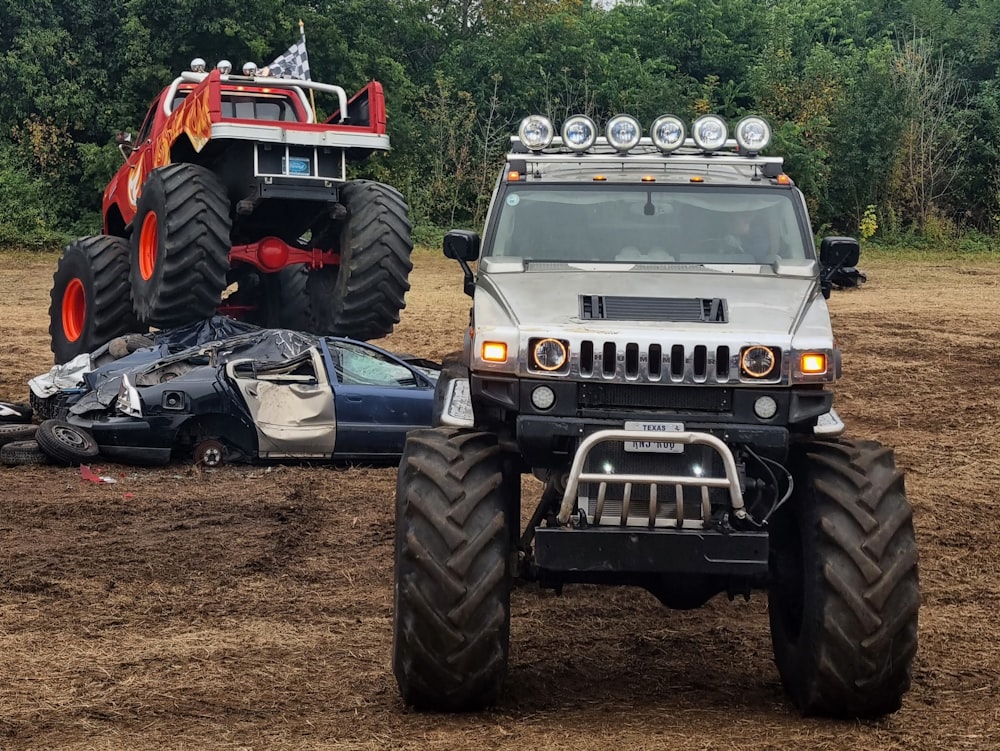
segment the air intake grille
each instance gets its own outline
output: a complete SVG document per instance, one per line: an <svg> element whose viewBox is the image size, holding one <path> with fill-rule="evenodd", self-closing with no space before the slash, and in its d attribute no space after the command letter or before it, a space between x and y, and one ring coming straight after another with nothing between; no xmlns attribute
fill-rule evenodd
<svg viewBox="0 0 1000 751"><path fill-rule="evenodd" d="M580 317L585 320L640 321L728 323L727 301L719 298L665 298L618 296L580 295Z"/></svg>
<svg viewBox="0 0 1000 751"><path fill-rule="evenodd" d="M730 411L731 399L731 389L710 387L695 387L621 384L607 383L580 383L578 390L578 403L580 408L587 409L629 407L640 409L660 409L690 412L723 413Z"/></svg>

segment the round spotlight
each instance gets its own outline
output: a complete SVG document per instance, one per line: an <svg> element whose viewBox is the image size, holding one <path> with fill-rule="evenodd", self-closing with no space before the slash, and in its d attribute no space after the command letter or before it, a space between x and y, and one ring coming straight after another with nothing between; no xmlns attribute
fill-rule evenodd
<svg viewBox="0 0 1000 751"><path fill-rule="evenodd" d="M597 129L593 120L585 115L574 115L565 121L562 127L561 133L564 145L577 152L583 152L592 147L596 140L597 134Z"/></svg>
<svg viewBox="0 0 1000 751"><path fill-rule="evenodd" d="M224 59L218 62L216 66L220 73L224 75L228 75L232 69L232 65L230 61Z"/></svg>
<svg viewBox="0 0 1000 751"><path fill-rule="evenodd" d="M554 134L554 129L550 120L544 116L532 115L523 119L519 127L518 134L521 141L527 148L533 151L543 150L551 144Z"/></svg>
<svg viewBox="0 0 1000 751"><path fill-rule="evenodd" d="M606 137L609 144L618 151L624 153L635 147L639 143L642 134L640 122L630 115L617 115L608 122L606 128Z"/></svg>
<svg viewBox="0 0 1000 751"><path fill-rule="evenodd" d="M774 369L777 363L777 358L773 349L760 345L754 345L744 349L741 358L741 366L745 374L754 378L763 378L769 375Z"/></svg>
<svg viewBox="0 0 1000 751"><path fill-rule="evenodd" d="M546 410L552 407L555 402L555 395L552 389L547 386L543 385L535 388L531 394L531 401L534 407L539 410Z"/></svg>
<svg viewBox="0 0 1000 751"><path fill-rule="evenodd" d="M771 419L777 412L777 403L773 397L764 395L758 398L754 404L754 411L757 416L762 419Z"/></svg>
<svg viewBox="0 0 1000 751"><path fill-rule="evenodd" d="M567 349L565 344L557 339L547 338L535 341L532 352L534 364L539 368L546 371L556 371L563 367L567 358Z"/></svg>
<svg viewBox="0 0 1000 751"><path fill-rule="evenodd" d="M650 130L650 137L655 146L663 153L670 153L683 145L686 138L685 125L681 119L672 115L665 115L656 119L653 123Z"/></svg>
<svg viewBox="0 0 1000 751"><path fill-rule="evenodd" d="M243 74L247 76L256 76L258 69L257 65L253 62L246 62L243 67Z"/></svg>
<svg viewBox="0 0 1000 751"><path fill-rule="evenodd" d="M204 59L199 57L196 57L191 61L190 66L191 71L199 73L204 72L206 68L206 63Z"/></svg>
<svg viewBox="0 0 1000 751"><path fill-rule="evenodd" d="M692 136L697 146L707 152L715 151L724 147L728 136L728 129L725 123L720 117L712 115L704 115L694 122L692 128Z"/></svg>
<svg viewBox="0 0 1000 751"><path fill-rule="evenodd" d="M740 149L750 153L758 153L768 146L771 140L771 129L768 123L762 118L754 116L749 116L740 120L736 127L735 137Z"/></svg>

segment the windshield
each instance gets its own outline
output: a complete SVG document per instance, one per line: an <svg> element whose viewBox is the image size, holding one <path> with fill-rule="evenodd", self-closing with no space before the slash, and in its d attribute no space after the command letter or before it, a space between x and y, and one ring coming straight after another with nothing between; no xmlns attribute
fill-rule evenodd
<svg viewBox="0 0 1000 751"><path fill-rule="evenodd" d="M779 259L805 259L811 255L795 209L795 196L790 190L736 189L699 186L610 186L598 190L591 183L584 186L529 186L509 185L499 204L489 255L547 262L708 263L769 263Z"/></svg>

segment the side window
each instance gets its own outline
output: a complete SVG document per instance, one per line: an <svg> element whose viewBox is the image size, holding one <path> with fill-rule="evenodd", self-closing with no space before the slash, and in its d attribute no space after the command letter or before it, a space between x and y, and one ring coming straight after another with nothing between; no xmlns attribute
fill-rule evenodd
<svg viewBox="0 0 1000 751"><path fill-rule="evenodd" d="M342 342L331 342L331 352L335 365L337 379L344 385L359 385L397 387L417 387L418 383L412 371L405 366L389 359L376 351Z"/></svg>
<svg viewBox="0 0 1000 751"><path fill-rule="evenodd" d="M151 106L147 114L139 131L138 136L134 142L137 146L142 144L149 138L153 125L157 109L160 105L160 98L157 98Z"/></svg>

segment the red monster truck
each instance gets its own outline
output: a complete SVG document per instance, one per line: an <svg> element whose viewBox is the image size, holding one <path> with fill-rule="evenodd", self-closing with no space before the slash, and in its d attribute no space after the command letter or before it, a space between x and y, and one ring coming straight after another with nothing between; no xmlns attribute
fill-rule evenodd
<svg viewBox="0 0 1000 751"><path fill-rule="evenodd" d="M125 162L103 193L104 234L75 240L65 248L54 276L50 310L51 347L59 364L126 332L180 325L218 312L267 326L369 339L390 333L405 303L412 246L406 203L396 189L377 182L347 179L347 165L389 148L382 86L373 81L349 99L341 87L316 82L259 76L251 66L243 76L231 75L226 61L210 72L195 64L163 90L151 106L135 140L128 135L118 138ZM336 111L325 122L316 122L310 99L318 92L337 97Z"/></svg>

